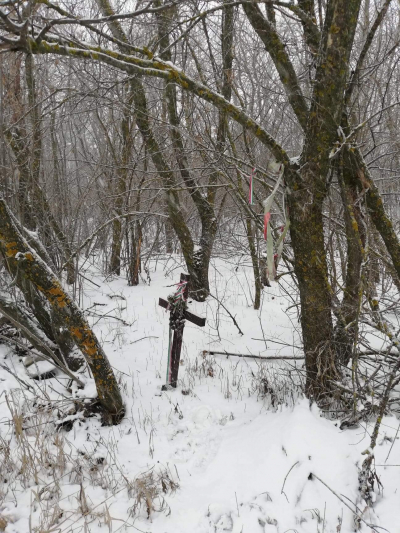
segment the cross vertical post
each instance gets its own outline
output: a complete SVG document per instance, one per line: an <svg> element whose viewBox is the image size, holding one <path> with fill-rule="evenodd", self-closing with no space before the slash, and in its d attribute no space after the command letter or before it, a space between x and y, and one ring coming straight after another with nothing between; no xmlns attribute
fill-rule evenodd
<svg viewBox="0 0 400 533"><path fill-rule="evenodd" d="M174 329L173 339L170 356L170 376L169 385L175 388L177 387L180 359L185 322L184 317L177 316L173 311L171 311L170 320L170 325L176 320L176 329ZM180 282L186 282L186 284L183 293L183 298L186 303L188 296L188 287L191 276L181 273L180 278Z"/></svg>
<svg viewBox="0 0 400 533"><path fill-rule="evenodd" d="M181 290L179 297L185 304L184 306L172 304L162 298L159 298L159 305L170 311L170 337L173 330L173 340L169 344L167 384L162 387L162 390L166 390L168 386L175 388L177 387L181 350L182 346L183 332L185 324L185 319L201 327L205 326L205 319L197 316L189 312L186 308L186 303L188 298L190 275L181 273L177 293Z"/></svg>

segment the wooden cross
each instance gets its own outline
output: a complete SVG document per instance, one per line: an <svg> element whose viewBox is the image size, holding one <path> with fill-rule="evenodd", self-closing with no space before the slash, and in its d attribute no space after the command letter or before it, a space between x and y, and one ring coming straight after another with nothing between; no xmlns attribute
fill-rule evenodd
<svg viewBox="0 0 400 533"><path fill-rule="evenodd" d="M183 317L178 317L174 315L174 311L169 302L162 298L159 298L159 305L167 310L171 310L170 323L175 323L172 346L170 346L169 363L167 385L162 386L162 390L166 390L168 386L175 388L177 387L178 376L182 343L184 324L185 326L185 319L201 327L204 327L206 322L205 318L201 318L186 310ZM186 303L188 296L188 287L190 279L190 276L182 273L180 277L180 282L186 282L183 293L183 299Z"/></svg>

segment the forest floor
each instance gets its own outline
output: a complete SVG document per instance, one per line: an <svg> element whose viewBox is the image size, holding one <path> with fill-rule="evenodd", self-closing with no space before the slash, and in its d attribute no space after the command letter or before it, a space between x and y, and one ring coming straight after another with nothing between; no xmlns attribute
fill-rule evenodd
<svg viewBox="0 0 400 533"><path fill-rule="evenodd" d="M93 265L86 264L83 290L78 295L120 381L127 413L120 426L102 427L99 416L84 418L83 414L70 411L73 397L87 403L95 394L94 382L87 376L85 389L67 392L63 375L38 382L30 378L21 358L10 346L0 345L0 363L11 370L14 376L0 368L0 451L3 461L0 472L0 530L9 533L84 533L136 531L152 533L289 533L347 533L355 530L353 512L358 496L358 469L369 446L372 425L361 424L354 429L341 430L338 418L322 416L318 408L302 397L298 387L302 379L302 361L262 361L245 358L204 355L205 349L263 356L300 356L297 313L290 287L284 283L265 289L261 311L253 311L251 298L252 282L251 269L237 260L212 262L211 291L235 317L244 335L240 335L226 311L211 297L204 303L189 302L189 310L208 319L205 328L186 323L178 389L161 392L166 376L168 337L168 313L158 305L158 299L174 292L181 270L177 263L160 261L149 264L150 283L129 288L123 278L106 279ZM364 520L393 533L400 533L400 447L397 418L384 417L376 451L376 469L382 488L376 483L376 502L373 511L357 507ZM56 432L61 420L67 429ZM371 532L364 523L360 531ZM40 362L42 372L48 363Z"/></svg>

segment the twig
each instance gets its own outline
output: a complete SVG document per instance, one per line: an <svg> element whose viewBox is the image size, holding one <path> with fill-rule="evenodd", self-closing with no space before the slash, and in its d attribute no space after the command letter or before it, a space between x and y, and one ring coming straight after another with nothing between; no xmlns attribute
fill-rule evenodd
<svg viewBox="0 0 400 533"><path fill-rule="evenodd" d="M238 517L240 517L239 508L238 504L237 495L235 491L235 496L237 508Z"/></svg>
<svg viewBox="0 0 400 533"><path fill-rule="evenodd" d="M295 345L292 344L279 341L270 338L262 339L256 338L252 338L252 340L260 341L264 342L266 341L271 342L275 344L279 344L285 346L293 347L299 349L303 349L299 346Z"/></svg>
<svg viewBox="0 0 400 533"><path fill-rule="evenodd" d="M115 221L135 215L139 214L144 215L156 215L162 217L168 218L167 215L160 214L156 213L134 211L128 213L122 214L111 219L102 224L87 238L83 242L70 256L62 265L60 270L64 270L71 260L75 258L83 248L87 246L94 238L99 232L109 225Z"/></svg>
<svg viewBox="0 0 400 533"><path fill-rule="evenodd" d="M299 464L299 461L296 461L289 470L284 479L283 486L282 484L281 494L284 494L286 498L288 503L289 503L289 501L285 492L284 491L284 487L287 479L290 473L294 467L298 464Z"/></svg>
<svg viewBox="0 0 400 533"><path fill-rule="evenodd" d="M400 427L400 423L399 425L396 432L395 437L396 438L394 438L389 451L385 460L385 464L388 459L392 450L393 447L396 441L398 433L399 433Z"/></svg>
<svg viewBox="0 0 400 533"><path fill-rule="evenodd" d="M27 390L30 390L34 392L34 388L28 383L23 380L15 373L8 367L6 365L0 364L0 368L2 368L7 372L13 376L20 384L27 388Z"/></svg>
<svg viewBox="0 0 400 533"><path fill-rule="evenodd" d="M240 328L235 318L219 299L210 293L209 294L210 296L218 302L221 306L228 314L232 320L239 332L239 334L243 336L244 334Z"/></svg>
<svg viewBox="0 0 400 533"><path fill-rule="evenodd" d="M101 288L101 286L91 280L83 275L82 273L78 272L78 273L82 278L96 286L96 287Z"/></svg>
<svg viewBox="0 0 400 533"><path fill-rule="evenodd" d="M160 338L157 336L147 336L140 338L136 340L130 342L130 344L133 344L145 339L154 338Z"/></svg>
<svg viewBox="0 0 400 533"><path fill-rule="evenodd" d="M313 473L310 474L317 479L319 481L343 503L351 512L355 514L356 517L366 525L378 533L379 533L376 528L383 529L386 531L389 531L379 526L374 525L367 522L354 510L331 488L321 479L316 475Z"/></svg>
<svg viewBox="0 0 400 533"><path fill-rule="evenodd" d="M114 319L120 321L125 326L132 326L132 325L135 321L131 323L129 323L123 319L118 317L117 316L106 313L101 315L101 314L91 311L90 311L86 314L89 314L94 317L98 318L97 322L93 325L95 325L102 319L107 318Z"/></svg>

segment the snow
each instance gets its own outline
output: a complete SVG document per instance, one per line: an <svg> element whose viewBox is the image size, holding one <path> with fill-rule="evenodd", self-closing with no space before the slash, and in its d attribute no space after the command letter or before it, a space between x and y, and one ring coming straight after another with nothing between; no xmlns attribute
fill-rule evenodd
<svg viewBox="0 0 400 533"><path fill-rule="evenodd" d="M353 509L358 497L358 470L364 458L362 452L369 448L373 424L342 431L338 420L324 418L317 407L290 389L281 374L282 368L291 368L295 380L303 361L261 363L248 358L203 355L204 349L259 355L301 355L297 317L289 287L276 285L264 290L261 312L252 310L252 275L249 266L235 258L213 262L210 278L213 293L234 315L244 333L240 335L230 318L216 300L208 299L205 303L189 302L189 310L208 319L205 329L189 323L185 326L179 388L161 392L165 380L168 339L168 315L158 304L158 297L166 298L173 291L182 270L177 263L161 261L150 263L151 284L128 287L124 279L105 279L93 264L85 275L100 286L100 290L88 282L84 290L84 307L119 379L127 414L120 426L102 427L98 418L83 420L81 415L67 413L65 419L73 426L70 432L54 433L40 445L34 429L25 436L38 460L48 452L48 471L40 470L37 483L27 474L25 486L20 480L3 482L0 488L6 495L0 502L0 515L7 520L6 533L21 533L29 531L86 532L140 531L150 533L287 533L345 533L354 531L354 515L343 502ZM399 424L395 417L385 417L374 454L377 471L384 488L376 497L375 509L362 514L363 519L393 533L400 533ZM10 414L5 395L22 409L31 396L29 392L19 393L20 386L14 377L0 368L0 443L11 440L14 454L19 446L9 424ZM134 487L140 486L150 471L155 479L167 475L179 488L157 493L149 519L143 502L135 508ZM31 381L42 399L66 397L64 377L60 373L55 378L40 382ZM9 347L0 344L0 363L8 366L23 380L29 379L23 365ZM85 388L79 391L73 383L70 395L85 402L96 395L93 380L85 376ZM267 378L277 395L263 397L254 390L261 377ZM54 499L62 511L57 523L49 528ZM61 449L65 452L65 466L58 465ZM361 532L368 533L372 530L362 523ZM43 434L49 424L42 418Z"/></svg>
<svg viewBox="0 0 400 533"><path fill-rule="evenodd" d="M183 72L181 68L173 63L174 62L162 60L160 57L156 56L155 56L153 60L156 62L163 63L163 64L168 66L172 69L179 73Z"/></svg>
<svg viewBox="0 0 400 533"><path fill-rule="evenodd" d="M40 376L55 369L55 365L50 362L46 361L38 361L34 363L27 369L28 376L35 377Z"/></svg>

